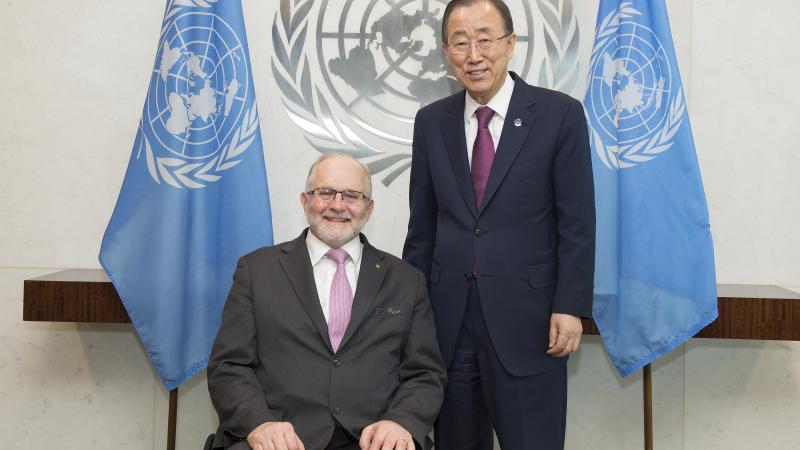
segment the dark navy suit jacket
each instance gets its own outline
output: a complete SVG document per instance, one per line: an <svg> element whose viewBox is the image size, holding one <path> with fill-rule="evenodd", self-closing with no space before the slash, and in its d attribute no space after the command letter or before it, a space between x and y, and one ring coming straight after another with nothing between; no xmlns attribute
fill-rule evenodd
<svg viewBox="0 0 800 450"><path fill-rule="evenodd" d="M410 186L410 221L402 256L427 276L441 350L447 366L451 362L465 307L473 260L484 317L497 353L504 367L513 375L522 376L543 372L566 362L566 358L554 358L546 355L551 313L562 313L591 318L595 243L595 217L591 157L584 112L580 102L562 93L530 86L512 72L515 85L481 207L476 207L467 154L473 145L465 142L464 113L465 91L438 101L421 109L415 118Z"/></svg>

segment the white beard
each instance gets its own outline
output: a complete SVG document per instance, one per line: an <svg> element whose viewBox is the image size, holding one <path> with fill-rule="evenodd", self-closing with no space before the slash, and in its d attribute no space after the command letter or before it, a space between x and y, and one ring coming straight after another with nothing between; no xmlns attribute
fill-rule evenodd
<svg viewBox="0 0 800 450"><path fill-rule="evenodd" d="M350 219L349 228L341 231L333 231L328 229L325 219L321 215L317 217L312 217L307 210L306 215L311 231L319 239L332 248L339 248L359 235L367 220L357 220L348 216L329 214L324 215Z"/></svg>

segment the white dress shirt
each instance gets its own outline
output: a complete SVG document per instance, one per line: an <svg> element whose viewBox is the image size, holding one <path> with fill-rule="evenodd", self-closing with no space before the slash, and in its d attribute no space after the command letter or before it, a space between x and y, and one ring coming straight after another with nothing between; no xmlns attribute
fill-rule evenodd
<svg viewBox="0 0 800 450"><path fill-rule="evenodd" d="M330 290L337 267L336 262L324 255L332 248L316 237L309 229L306 238L306 242L312 266L317 291L321 306L326 322L329 320ZM352 291L355 295L363 247L360 238L356 237L341 247L349 256L344 263L346 275Z"/></svg>
<svg viewBox="0 0 800 450"><path fill-rule="evenodd" d="M489 102L485 105L491 108L495 113L491 119L488 127L492 136L495 152L496 152L514 88L514 82L510 75L506 72L506 77L500 89ZM477 135L478 125L478 121L475 112L479 106L483 106L466 93L465 109L464 115L468 160L471 169L473 145Z"/></svg>

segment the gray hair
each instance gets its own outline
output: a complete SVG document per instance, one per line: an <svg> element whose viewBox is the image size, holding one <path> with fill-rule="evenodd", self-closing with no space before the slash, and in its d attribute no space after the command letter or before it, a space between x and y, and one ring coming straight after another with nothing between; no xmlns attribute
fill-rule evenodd
<svg viewBox="0 0 800 450"><path fill-rule="evenodd" d="M450 15L455 8L462 7L468 7L480 2L489 2L499 13L505 29L505 34L510 34L514 32L513 27L513 22L511 13L508 7L503 0L452 0L447 5L444 12L442 22L442 43L448 43L448 31L447 26Z"/></svg>
<svg viewBox="0 0 800 450"><path fill-rule="evenodd" d="M370 198L372 197L372 191L371 174L369 168L361 161L349 155L335 152L330 152L328 153L324 153L316 159L309 169L305 185L306 192L311 189L311 179L314 171L319 164L324 161L333 158L343 158L354 162L363 170L364 176L364 183L366 192L363 193Z"/></svg>

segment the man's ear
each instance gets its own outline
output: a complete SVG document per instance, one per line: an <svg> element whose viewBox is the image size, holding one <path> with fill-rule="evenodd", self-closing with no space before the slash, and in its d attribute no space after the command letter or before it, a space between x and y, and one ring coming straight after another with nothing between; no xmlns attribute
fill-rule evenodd
<svg viewBox="0 0 800 450"><path fill-rule="evenodd" d="M371 217L374 207L374 200L372 199L370 199L367 206L367 220Z"/></svg>

